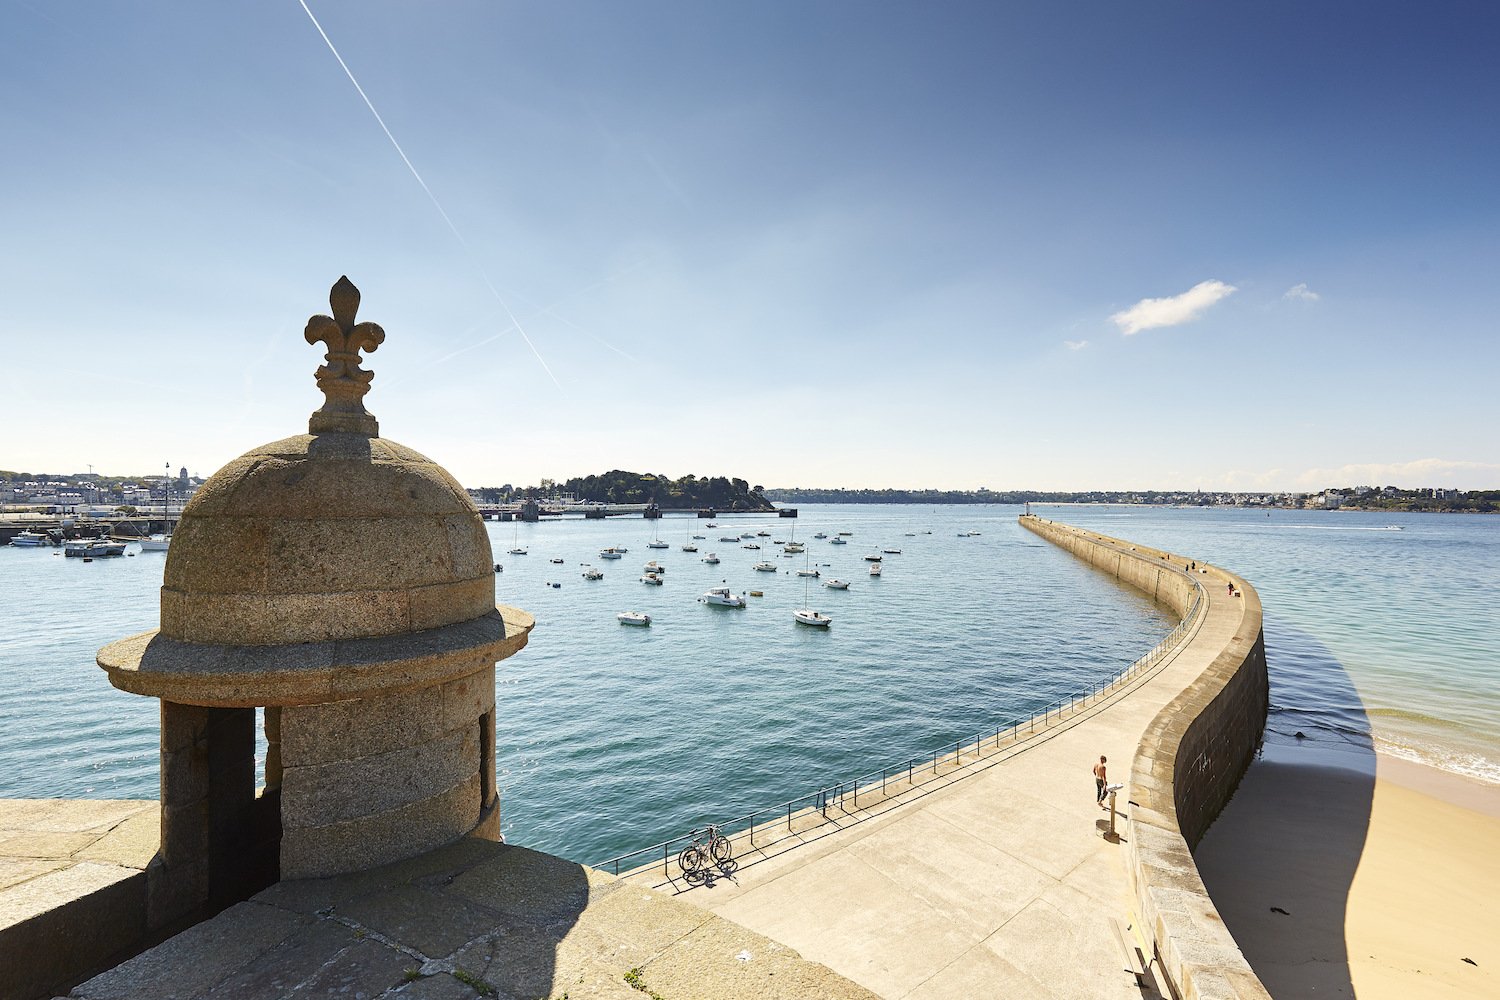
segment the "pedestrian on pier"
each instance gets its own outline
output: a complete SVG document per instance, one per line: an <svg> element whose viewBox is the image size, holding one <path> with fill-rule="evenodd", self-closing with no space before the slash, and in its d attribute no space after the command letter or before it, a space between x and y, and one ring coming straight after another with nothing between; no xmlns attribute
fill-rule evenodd
<svg viewBox="0 0 1500 1000"><path fill-rule="evenodd" d="M1106 793L1107 778L1106 757L1101 755L1098 762L1093 768L1093 772L1096 782L1096 803L1102 808L1106 808L1104 801Z"/></svg>

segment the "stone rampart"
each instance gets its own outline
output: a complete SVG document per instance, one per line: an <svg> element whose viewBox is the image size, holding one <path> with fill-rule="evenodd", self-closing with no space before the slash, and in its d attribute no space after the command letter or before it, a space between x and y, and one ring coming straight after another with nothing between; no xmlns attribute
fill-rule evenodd
<svg viewBox="0 0 1500 1000"><path fill-rule="evenodd" d="M1204 585L1211 609L1193 642L1222 643L1208 667L1159 713L1147 727L1133 761L1129 792L1128 863L1140 925L1161 967L1179 996L1189 998L1270 998L1244 958L1214 906L1193 861L1192 849L1229 799L1259 746L1269 702L1260 600L1253 588L1235 574L1163 551L1026 515L1020 524L1182 615L1191 604L1195 579ZM1231 585L1240 596L1229 597Z"/></svg>

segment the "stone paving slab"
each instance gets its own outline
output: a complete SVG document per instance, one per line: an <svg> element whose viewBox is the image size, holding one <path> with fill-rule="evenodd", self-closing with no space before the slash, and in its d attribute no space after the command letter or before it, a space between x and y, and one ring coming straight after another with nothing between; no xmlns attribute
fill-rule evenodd
<svg viewBox="0 0 1500 1000"><path fill-rule="evenodd" d="M145 926L146 866L155 853L159 837L158 809L154 800L0 800L0 971L0 998L30 998L75 980L78 975L100 968L137 946Z"/></svg>
<svg viewBox="0 0 1500 1000"><path fill-rule="evenodd" d="M374 1000L465 1000L481 997L515 1000L602 998L640 1000L654 994L669 1000L787 1000L814 996L831 1000L873 1000L873 994L772 940L681 901L559 858L515 846L467 839L407 861L342 877L280 883L75 988L73 1000L228 998L253 1000L334 996Z"/></svg>

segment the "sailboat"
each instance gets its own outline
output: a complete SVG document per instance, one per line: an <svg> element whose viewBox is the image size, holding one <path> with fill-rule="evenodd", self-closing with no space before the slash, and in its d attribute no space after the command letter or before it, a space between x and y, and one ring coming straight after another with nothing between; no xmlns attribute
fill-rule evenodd
<svg viewBox="0 0 1500 1000"><path fill-rule="evenodd" d="M157 551L168 551L172 536L172 525L170 519L170 475L171 463L167 462L165 466L163 485L163 523L164 529L163 534L140 538L140 548L142 552Z"/></svg>
<svg viewBox="0 0 1500 1000"><path fill-rule="evenodd" d="M805 552L805 546L801 543L795 542L795 530L796 524L793 520L789 540L783 550L783 554L793 554Z"/></svg>
<svg viewBox="0 0 1500 1000"><path fill-rule="evenodd" d="M808 602L808 589L811 577L804 570L804 608L794 611L794 620L799 624L815 627L827 628L831 623L831 618L820 612L810 609L805 606ZM810 569L810 556L808 556L809 563L807 568Z"/></svg>
<svg viewBox="0 0 1500 1000"><path fill-rule="evenodd" d="M659 519L654 522L655 528L655 533L652 541L647 544L647 547L653 549L668 549L670 546L668 542L660 540L659 535Z"/></svg>
<svg viewBox="0 0 1500 1000"><path fill-rule="evenodd" d="M513 535L513 547L507 551L509 554L518 555L523 555L527 554L527 548L518 546L518 536L519 526L516 522Z"/></svg>

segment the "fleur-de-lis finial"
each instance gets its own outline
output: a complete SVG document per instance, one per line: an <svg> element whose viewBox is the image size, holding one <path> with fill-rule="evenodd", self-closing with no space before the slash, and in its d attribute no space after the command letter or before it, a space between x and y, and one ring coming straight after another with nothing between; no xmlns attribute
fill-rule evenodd
<svg viewBox="0 0 1500 1000"><path fill-rule="evenodd" d="M305 338L309 344L326 343L326 364L316 370L317 384L326 396L324 406L312 414L309 423L309 433L349 432L378 437L378 425L374 416L365 410L362 399L368 391L374 373L360 369L360 351L374 352L383 341L386 334L379 325L371 322L354 323L361 296L357 288L345 275L332 287L329 298L333 316L315 315L310 318L305 329Z"/></svg>

